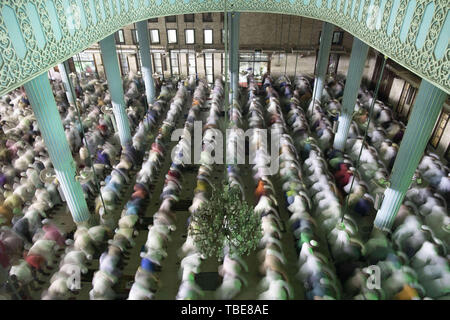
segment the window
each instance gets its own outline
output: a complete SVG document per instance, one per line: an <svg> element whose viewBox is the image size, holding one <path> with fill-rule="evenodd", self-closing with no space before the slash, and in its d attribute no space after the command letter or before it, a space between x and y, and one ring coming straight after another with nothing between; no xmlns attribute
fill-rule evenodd
<svg viewBox="0 0 450 320"><path fill-rule="evenodd" d="M152 23L157 23L158 22L158 18L152 18L147 20L149 21L147 22Z"/></svg>
<svg viewBox="0 0 450 320"><path fill-rule="evenodd" d="M203 13L203 22L213 22L212 15L212 13Z"/></svg>
<svg viewBox="0 0 450 320"><path fill-rule="evenodd" d="M194 53L189 53L188 56L188 75L196 75L197 71L196 70L196 54Z"/></svg>
<svg viewBox="0 0 450 320"><path fill-rule="evenodd" d="M185 23L190 22L194 22L195 20L195 15L193 14L184 14L184 21Z"/></svg>
<svg viewBox="0 0 450 320"><path fill-rule="evenodd" d="M168 43L171 44L176 44L177 42L177 30L175 29L168 29L167 31Z"/></svg>
<svg viewBox="0 0 450 320"><path fill-rule="evenodd" d="M126 54L119 53L119 57L120 65L122 76L123 77L129 73L129 68Z"/></svg>
<svg viewBox="0 0 450 320"><path fill-rule="evenodd" d="M91 53L81 52L74 56L73 57L72 61L74 66L75 72L84 72L88 74L94 74L96 73L96 69L95 56Z"/></svg>
<svg viewBox="0 0 450 320"><path fill-rule="evenodd" d="M340 54L334 53L330 53L328 65L326 73L330 75L336 75L338 68L340 58ZM319 50L316 50L316 56L315 61L314 74L316 74L319 56Z"/></svg>
<svg viewBox="0 0 450 320"><path fill-rule="evenodd" d="M415 96L415 92L414 88L410 87L407 94L406 100L406 104L410 105L412 102L414 94Z"/></svg>
<svg viewBox="0 0 450 320"><path fill-rule="evenodd" d="M122 29L118 30L115 34L115 39L117 44L125 44L124 31Z"/></svg>
<svg viewBox="0 0 450 320"><path fill-rule="evenodd" d="M161 53L153 53L153 59L154 68L155 72L161 75L163 75L163 71L162 62Z"/></svg>
<svg viewBox="0 0 450 320"><path fill-rule="evenodd" d="M417 89L415 88L409 83L405 81L399 101L395 110L398 117L400 121L407 123L410 114L416 97Z"/></svg>
<svg viewBox="0 0 450 320"><path fill-rule="evenodd" d="M180 73L179 70L179 53L171 51L170 52L170 60L171 74L172 76L181 74Z"/></svg>
<svg viewBox="0 0 450 320"><path fill-rule="evenodd" d="M131 70L140 71L140 67L138 61L138 55L134 53L130 53L132 54L128 54L127 58L130 71Z"/></svg>
<svg viewBox="0 0 450 320"><path fill-rule="evenodd" d="M335 45L340 45L342 44L343 36L344 33L340 31L335 31L333 34L332 44Z"/></svg>
<svg viewBox="0 0 450 320"><path fill-rule="evenodd" d="M221 43L224 44L225 43L225 39L224 41L225 37L225 29L221 29Z"/></svg>
<svg viewBox="0 0 450 320"><path fill-rule="evenodd" d="M224 12L220 13L220 22L224 22L224 13L222 13Z"/></svg>
<svg viewBox="0 0 450 320"><path fill-rule="evenodd" d="M150 42L153 44L158 44L160 43L159 30L157 29L150 29Z"/></svg>
<svg viewBox="0 0 450 320"><path fill-rule="evenodd" d="M177 16L166 16L165 19L166 22L169 23L175 23L177 22L176 17Z"/></svg>
<svg viewBox="0 0 450 320"><path fill-rule="evenodd" d="M195 30L193 29L186 29L185 32L185 43L188 44L194 44L195 42Z"/></svg>
<svg viewBox="0 0 450 320"><path fill-rule="evenodd" d="M132 31L132 38L133 44L136 44L134 45L138 44L139 41L138 38L137 30L135 29L130 30Z"/></svg>
<svg viewBox="0 0 450 320"><path fill-rule="evenodd" d="M136 66L138 71L141 71L141 59L139 50L137 50L136 53Z"/></svg>
<svg viewBox="0 0 450 320"><path fill-rule="evenodd" d="M256 51L253 53L240 53L239 58L239 83L247 83L247 73L253 73L256 81L261 81L264 74L270 70L268 70L269 64L269 56L260 52L261 51Z"/></svg>
<svg viewBox="0 0 450 320"><path fill-rule="evenodd" d="M443 109L437 123L431 139L431 144L435 150L438 146L442 136L448 123L450 118L449 113L444 110Z"/></svg>
<svg viewBox="0 0 450 320"><path fill-rule="evenodd" d="M329 61L328 65L327 74L334 75L338 74L337 73L340 58L340 54L335 53L331 53L329 57Z"/></svg>
<svg viewBox="0 0 450 320"><path fill-rule="evenodd" d="M342 45L343 35L344 33L340 31L335 31L333 34L332 40L332 44L335 45ZM320 32L319 35L319 40L318 44L320 44L322 32Z"/></svg>
<svg viewBox="0 0 450 320"><path fill-rule="evenodd" d="M211 29L204 29L204 44L213 44L213 30Z"/></svg>
<svg viewBox="0 0 450 320"><path fill-rule="evenodd" d="M213 58L213 54L211 53L206 53L204 54L205 72L206 78L208 82L212 84L214 81L214 75Z"/></svg>

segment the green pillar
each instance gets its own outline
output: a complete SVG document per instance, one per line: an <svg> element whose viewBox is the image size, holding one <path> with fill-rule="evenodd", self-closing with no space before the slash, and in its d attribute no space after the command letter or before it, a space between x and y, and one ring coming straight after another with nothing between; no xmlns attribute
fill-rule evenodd
<svg viewBox="0 0 450 320"><path fill-rule="evenodd" d="M144 81L147 100L149 105L153 104L155 100L155 88L154 81L152 76L153 72L152 68L150 51L147 20L136 22L137 31L138 35L140 58L141 56L142 76Z"/></svg>
<svg viewBox="0 0 450 320"><path fill-rule="evenodd" d="M230 76L231 88L232 92L230 95L230 101L238 101L239 85L239 38L240 16L240 12L231 12L229 15L230 45Z"/></svg>
<svg viewBox="0 0 450 320"><path fill-rule="evenodd" d="M70 105L75 105L76 97L75 91L73 87L73 84L70 79L68 70L69 70L68 62L66 61L65 61L57 66L61 75L62 81L63 84L65 89L67 98Z"/></svg>
<svg viewBox="0 0 450 320"><path fill-rule="evenodd" d="M65 134L57 107L46 72L37 77L27 82L24 86L29 100L34 113L42 136L46 146L58 180L70 211L75 222L78 223L88 221L91 216L89 212L82 188L79 182L75 180L76 170L76 165L73 159Z"/></svg>
<svg viewBox="0 0 450 320"><path fill-rule="evenodd" d="M111 100L119 134L121 145L124 146L131 142L131 134L127 114L125 109L124 94L120 73L114 35L114 33L99 42L109 90L111 96Z"/></svg>
<svg viewBox="0 0 450 320"><path fill-rule="evenodd" d="M447 94L422 78L422 80L414 106L393 167L390 180L390 187L384 192L384 199L381 207L378 211L374 223L375 227L382 230L390 230L407 191L410 185L415 171L421 159L435 124L445 101Z"/></svg>
<svg viewBox="0 0 450 320"><path fill-rule="evenodd" d="M333 25L327 22L323 22L320 44L318 56L316 75L314 83L313 98L320 102L324 86L325 78L327 72L330 52L334 27Z"/></svg>
<svg viewBox="0 0 450 320"><path fill-rule="evenodd" d="M362 41L355 37L353 43L349 66L344 92L341 113L338 119L339 123L337 132L334 139L334 148L342 151L344 150L349 130L356 101L363 73L364 67L368 52L369 47Z"/></svg>

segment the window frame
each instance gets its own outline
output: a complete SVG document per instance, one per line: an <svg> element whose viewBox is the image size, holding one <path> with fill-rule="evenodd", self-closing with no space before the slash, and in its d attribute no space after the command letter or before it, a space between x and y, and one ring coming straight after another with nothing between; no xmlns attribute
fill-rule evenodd
<svg viewBox="0 0 450 320"><path fill-rule="evenodd" d="M134 45L138 45L139 44L138 37L137 29L131 29L132 41Z"/></svg>
<svg viewBox="0 0 450 320"><path fill-rule="evenodd" d="M124 29L120 29L118 30L114 33L115 37L116 44L125 44L125 36ZM120 41L120 35L119 37L120 32L122 33L123 41L124 42Z"/></svg>
<svg viewBox="0 0 450 320"><path fill-rule="evenodd" d="M177 17L176 15L172 15L170 16L166 16L165 18L165 22L168 23L177 23ZM172 18L173 16L175 19L175 21L170 21L168 20Z"/></svg>
<svg viewBox="0 0 450 320"><path fill-rule="evenodd" d="M195 21L195 14L184 14L183 17L185 23L194 23ZM186 16L192 16L192 21L186 19Z"/></svg>
<svg viewBox="0 0 450 320"><path fill-rule="evenodd" d="M196 43L196 41L195 28L187 28L185 29L184 30L184 34L185 32L184 36L185 36L184 38L186 46L187 45L191 45ZM193 32L193 41L192 43L188 43L187 40L187 32L188 30L192 30Z"/></svg>
<svg viewBox="0 0 450 320"><path fill-rule="evenodd" d="M190 72L190 56L193 55L193 59L194 63L195 73L193 75L197 75L197 60L196 53L194 52L188 52L187 55L187 72L188 76L191 76L192 74Z"/></svg>
<svg viewBox="0 0 450 320"><path fill-rule="evenodd" d="M181 75L180 70L180 63L179 58L180 60L179 52L173 52L173 50L170 50L169 53L170 69L171 77L173 77L175 75L179 76ZM173 65L173 61L176 60L177 66L176 65L177 73L174 74L173 69L174 69ZM175 55L177 56L174 56Z"/></svg>
<svg viewBox="0 0 450 320"><path fill-rule="evenodd" d="M334 45L342 45L344 36L344 32L342 31L334 31L332 36L332 40L331 44ZM339 41L335 42L334 40L335 34L339 33ZM318 44L320 45L321 37L322 33L322 29L319 34Z"/></svg>
<svg viewBox="0 0 450 320"><path fill-rule="evenodd" d="M342 45L344 34L344 32L342 31L335 31L333 32L332 41L332 45ZM336 34L339 34L339 39L336 43L334 40Z"/></svg>
<svg viewBox="0 0 450 320"><path fill-rule="evenodd" d="M73 56L69 61L69 67L71 62L72 63L76 73L81 72L85 72L85 68L83 68L83 64L90 63L92 66L92 62L94 67L95 68L94 73L98 74L98 69L96 60L95 55L94 53L90 53L80 52L78 56L78 54ZM78 71L77 69L77 64L79 69L80 64L82 67L82 69ZM102 55L100 55L100 59L102 59ZM103 65L103 61L101 64Z"/></svg>
<svg viewBox="0 0 450 320"><path fill-rule="evenodd" d="M437 149L442 138L444 134L446 128L450 121L450 112L446 111L447 110L442 109L441 114L440 114L430 139L430 143L433 148ZM441 128L442 127L442 129L439 136L437 136L438 132ZM432 142L436 139L437 138L436 144ZM441 125L444 121L443 127ZM447 117L446 118L446 119L443 118Z"/></svg>
<svg viewBox="0 0 450 320"><path fill-rule="evenodd" d="M178 44L178 33L176 28L169 28L166 30L167 40L167 44ZM175 31L175 42L170 42L169 39L169 31Z"/></svg>
<svg viewBox="0 0 450 320"><path fill-rule="evenodd" d="M202 13L202 22L207 23L209 23L213 22L213 15L210 11L209 13ZM207 18L206 20L205 17L210 17L210 19Z"/></svg>
<svg viewBox="0 0 450 320"><path fill-rule="evenodd" d="M203 31L203 44L206 45L213 45L214 43L214 33L212 28L204 28ZM211 31L211 43L206 43L206 31Z"/></svg>
<svg viewBox="0 0 450 320"><path fill-rule="evenodd" d="M155 18L153 18L147 19L148 23L158 23L159 22L159 18L157 17Z"/></svg>
<svg viewBox="0 0 450 320"><path fill-rule="evenodd" d="M118 52L117 51L118 58L121 74L122 77L124 77L129 74L130 70L128 58L128 55L124 53ZM127 72L125 74L124 70L124 68Z"/></svg>
<svg viewBox="0 0 450 320"><path fill-rule="evenodd" d="M159 44L161 43L161 39L159 29L155 28L151 29L149 29L150 43L151 44ZM158 42L154 42L153 39L152 35L152 31L157 31L158 37Z"/></svg>
<svg viewBox="0 0 450 320"><path fill-rule="evenodd" d="M157 52L153 52L151 53L152 57L152 63L153 71L162 75L162 76L164 80L164 69L163 60L164 58L162 54ZM161 71L159 71L157 66L156 65L156 60L159 60L154 58L156 57L154 56L159 55L158 57L159 57Z"/></svg>
<svg viewBox="0 0 450 320"><path fill-rule="evenodd" d="M136 50L135 57L136 55L136 61L137 71L141 71L139 72L143 71L141 69L141 58L139 50Z"/></svg>
<svg viewBox="0 0 450 320"><path fill-rule="evenodd" d="M208 82L209 83L214 83L215 79L214 74L214 53L212 52L205 52L203 55L204 61L204 65L205 77ZM208 80L207 65L206 60L207 62L207 55L211 55L211 65L212 73L210 74L212 77L212 81L210 82Z"/></svg>
<svg viewBox="0 0 450 320"><path fill-rule="evenodd" d="M262 78L264 72L260 74L259 70L265 66L266 72L270 72L270 62L272 58L271 54L264 53L260 50L255 50L252 52L239 52L239 71L241 71L242 65L248 64L251 68L256 80L260 77ZM239 76L239 82L241 82L242 78L239 72Z"/></svg>

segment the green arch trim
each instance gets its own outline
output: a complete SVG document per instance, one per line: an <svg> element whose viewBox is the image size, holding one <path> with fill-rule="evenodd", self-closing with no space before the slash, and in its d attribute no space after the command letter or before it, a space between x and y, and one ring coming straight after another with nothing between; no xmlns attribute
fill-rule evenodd
<svg viewBox="0 0 450 320"><path fill-rule="evenodd" d="M64 7L65 0L53 0L61 29L62 37L58 42L54 33L45 0L3 0L0 5L0 12L4 6L8 6L15 11L22 34L27 35L24 39L26 44L27 55L21 58L16 52L8 33L4 18L0 13L0 61L3 62L0 68L0 95L21 85L102 39L129 24L155 17L193 13L214 12L223 12L224 1L212 0L135 0L131 1L119 0L100 0L84 1L83 13L88 27L69 30L67 23L67 13L73 10ZM444 22L450 7L448 0L417 0L411 23L404 43L400 41L400 33L408 4L408 0L401 0L395 20L392 34L388 36L387 27L394 0L387 0L381 19L381 28L368 27L366 20L369 14L369 5L381 7L382 0L367 1L355 0L349 1L347 10L343 10L344 0L331 0L331 6L325 5L317 6L317 1L309 1L306 5L303 0L233 0L233 10L243 12L275 13L302 16L329 22L343 29L424 79L450 94L450 47L445 45L445 40L440 39L440 51L444 42L444 51L438 60L434 53L442 28L450 29L449 25ZM27 15L26 5L31 2L35 5L47 40L43 48L39 48L32 32L31 19ZM415 44L426 7L432 1L435 7L432 19L433 22L425 36L424 45L418 50ZM450 36L450 30L442 30L444 35ZM96 12L92 13L92 1ZM120 1L120 10L116 7ZM72 4L77 2L67 1Z"/></svg>

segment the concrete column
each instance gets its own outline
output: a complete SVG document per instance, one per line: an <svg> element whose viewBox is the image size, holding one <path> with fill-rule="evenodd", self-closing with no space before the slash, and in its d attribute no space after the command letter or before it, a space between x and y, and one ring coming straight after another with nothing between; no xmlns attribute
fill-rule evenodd
<svg viewBox="0 0 450 320"><path fill-rule="evenodd" d="M56 174L57 179L60 185L69 209L75 222L78 223L88 221L91 216L89 212L82 188L79 182L75 180L76 170L76 165L73 159L65 134L57 107L47 75L47 73L45 73L27 82L24 86L29 100L37 121L40 131L45 143Z"/></svg>
<svg viewBox="0 0 450 320"><path fill-rule="evenodd" d="M384 193L384 199L381 207L378 211L374 223L375 227L382 230L390 230L407 191L410 185L415 171L423 155L426 146L438 117L445 101L447 94L430 83L423 79L420 86L407 127L396 158L391 175L390 186Z"/></svg>
<svg viewBox="0 0 450 320"><path fill-rule="evenodd" d="M230 101L238 101L239 85L239 42L240 12L230 12L229 15L230 44L230 78L232 94L230 94Z"/></svg>
<svg viewBox="0 0 450 320"><path fill-rule="evenodd" d="M344 92L342 106L342 110L338 120L339 120L338 130L335 136L333 147L338 150L344 151L347 138L358 93L368 52L369 47L363 42L355 37L353 43L349 66Z"/></svg>
<svg viewBox="0 0 450 320"><path fill-rule="evenodd" d="M139 45L139 49L141 60L142 71L142 75L144 82L145 86L145 90L148 104L151 105L155 102L155 89L154 80L152 76L153 73L151 59L149 41L148 28L147 19L136 23Z"/></svg>
<svg viewBox="0 0 450 320"><path fill-rule="evenodd" d="M113 33L99 42L103 59L104 67L113 108L113 112L115 117L119 134L121 145L124 146L131 142L131 134L127 114L125 109L124 94L120 73L115 41Z"/></svg>
<svg viewBox="0 0 450 320"><path fill-rule="evenodd" d="M327 22L323 22L320 44L318 56L317 66L315 79L314 83L313 96L314 100L316 100L320 102L323 90L326 75L328 66L334 26Z"/></svg>

